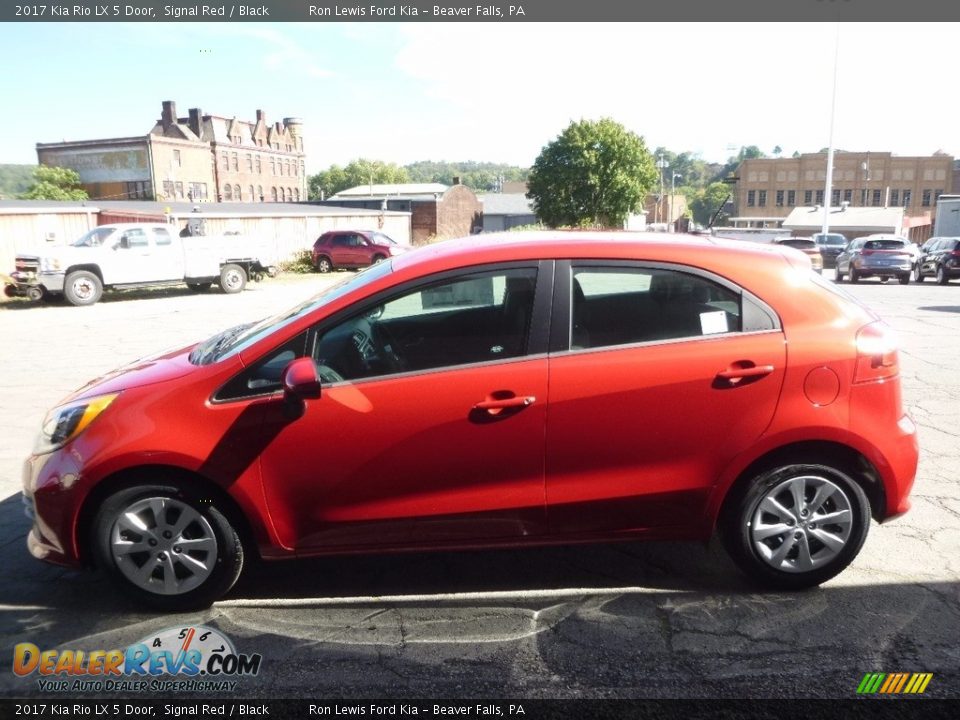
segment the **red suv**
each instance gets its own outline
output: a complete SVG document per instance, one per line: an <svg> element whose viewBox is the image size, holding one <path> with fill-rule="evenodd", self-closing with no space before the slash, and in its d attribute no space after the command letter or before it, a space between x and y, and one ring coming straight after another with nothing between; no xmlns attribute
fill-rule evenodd
<svg viewBox="0 0 960 720"><path fill-rule="evenodd" d="M274 559L326 554L636 539L708 539L716 529L741 569L770 588L803 588L826 581L852 562L866 539L871 516L881 522L907 511L918 455L915 425L902 408L897 349L889 329L871 311L812 271L808 258L787 248L690 237L547 233L492 236L436 244L381 263L272 318L229 329L200 344L136 363L86 385L48 414L33 455L26 461L24 498L33 522L27 545L35 557L66 565L96 564L142 602L173 610L203 606L230 590L249 556Z"/></svg>
<svg viewBox="0 0 960 720"><path fill-rule="evenodd" d="M336 268L354 268L367 267L404 252L407 248L401 245L385 234L375 231L333 231L325 233L318 238L314 245L312 253L314 266L320 273L326 273Z"/></svg>

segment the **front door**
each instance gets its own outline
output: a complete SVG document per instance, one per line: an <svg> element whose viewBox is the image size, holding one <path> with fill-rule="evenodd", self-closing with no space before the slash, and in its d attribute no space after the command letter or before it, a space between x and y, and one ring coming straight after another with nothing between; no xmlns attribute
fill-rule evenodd
<svg viewBox="0 0 960 720"><path fill-rule="evenodd" d="M285 545L307 553L339 548L381 546L415 546L436 542L469 544L520 538L545 531L543 447L547 400L547 359L531 338L537 268L510 268L454 277L410 288L333 322L320 322L305 344L326 381L320 399L307 401L303 416L291 422L278 401L266 408L266 436L275 436L260 456L264 490L272 520ZM266 357L262 367L278 367L295 355L289 352L278 362Z"/></svg>

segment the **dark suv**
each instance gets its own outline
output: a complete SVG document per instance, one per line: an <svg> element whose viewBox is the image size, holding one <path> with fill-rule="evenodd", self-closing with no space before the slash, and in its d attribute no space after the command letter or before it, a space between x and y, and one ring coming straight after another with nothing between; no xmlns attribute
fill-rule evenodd
<svg viewBox="0 0 960 720"><path fill-rule="evenodd" d="M836 267L836 258L844 249L848 243L846 236L839 233L818 233L812 236L819 247L823 262L823 268Z"/></svg>
<svg viewBox="0 0 960 720"><path fill-rule="evenodd" d="M314 267L321 273L326 273L335 268L355 268L366 267L403 252L407 249L385 234L376 231L362 230L352 230L342 231L338 230L325 233L318 238L313 247L312 255Z"/></svg>
<svg viewBox="0 0 960 720"><path fill-rule="evenodd" d="M923 281L926 276L931 275L935 277L938 284L946 284L950 279L960 277L960 238L954 237L943 237L939 238L933 238L924 245L925 251L918 260L914 269L914 279L919 282Z"/></svg>

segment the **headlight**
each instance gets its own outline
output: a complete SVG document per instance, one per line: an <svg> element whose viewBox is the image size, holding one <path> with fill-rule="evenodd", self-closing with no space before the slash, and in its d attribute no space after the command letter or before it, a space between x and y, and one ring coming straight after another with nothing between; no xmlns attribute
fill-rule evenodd
<svg viewBox="0 0 960 720"><path fill-rule="evenodd" d="M84 431L117 397L119 393L114 393L72 402L53 409L45 417L40 434L34 450L34 454L42 454L51 452L61 447Z"/></svg>
<svg viewBox="0 0 960 720"><path fill-rule="evenodd" d="M46 257L40 259L40 268L41 272L58 272L61 268L60 260L56 258L44 258Z"/></svg>

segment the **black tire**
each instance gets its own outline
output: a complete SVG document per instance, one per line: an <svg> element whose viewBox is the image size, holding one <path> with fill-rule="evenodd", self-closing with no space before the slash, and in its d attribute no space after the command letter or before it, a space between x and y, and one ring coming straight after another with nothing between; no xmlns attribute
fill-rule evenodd
<svg viewBox="0 0 960 720"><path fill-rule="evenodd" d="M385 260L386 258L387 257L381 254L376 254L372 259L372 260L371 264L374 265L379 263Z"/></svg>
<svg viewBox="0 0 960 720"><path fill-rule="evenodd" d="M80 270L69 273L66 277L64 284L64 296L71 305L78 306L86 306L94 304L101 298L103 290L102 283L97 275L88 271Z"/></svg>
<svg viewBox="0 0 960 720"><path fill-rule="evenodd" d="M913 280L918 283L924 281L925 277L922 272L920 264L919 263L914 266L913 273Z"/></svg>
<svg viewBox="0 0 960 720"><path fill-rule="evenodd" d="M226 264L221 270L219 284L224 293L231 294L240 292L245 288L248 278L246 271L240 265L234 264Z"/></svg>
<svg viewBox="0 0 960 720"><path fill-rule="evenodd" d="M733 490L725 503L720 525L721 538L730 556L746 575L765 586L776 589L797 590L816 586L835 576L848 566L860 551L867 536L871 516L869 502L861 486L841 470L826 465L808 464L792 464L778 467L764 472ZM754 536L754 519L768 517L766 511L760 509L761 503L770 496L779 499L792 497L788 488L790 483L800 483L806 490L804 496L808 501L816 498L819 487L824 486L832 492L811 513L806 506L796 513L794 522L772 523L764 528L772 533L761 540ZM825 527L816 527L819 509L834 514L843 511L845 503L850 528L839 531L840 526L825 522ZM799 569L803 547L817 564L808 569ZM833 549L818 539L817 535L843 541L839 548ZM777 560L777 553L781 548L788 551L782 560ZM782 525L786 530L778 535L771 532ZM794 512L794 506L781 504L789 512ZM765 558L762 553L772 553L773 558Z"/></svg>
<svg viewBox="0 0 960 720"><path fill-rule="evenodd" d="M940 285L945 285L949 282L949 278L946 273L942 265L938 265L936 271L936 283Z"/></svg>
<svg viewBox="0 0 960 720"><path fill-rule="evenodd" d="M844 275L840 270L839 266L835 266L835 277L834 279L836 283L842 283L844 280Z"/></svg>
<svg viewBox="0 0 960 720"><path fill-rule="evenodd" d="M910 275L909 273L903 274L898 277L899 284L904 285L908 285L910 282Z"/></svg>
<svg viewBox="0 0 960 720"><path fill-rule="evenodd" d="M240 576L244 559L243 545L236 530L227 518L205 494L202 498L177 484L141 484L119 491L105 499L92 525L92 541L96 563L121 590L140 604L161 610L179 612L206 608L228 591ZM173 515L179 507L189 507L202 521L191 522L181 532L182 537L169 539L171 543L186 542L199 534L210 533L215 542L216 559L209 572L200 583L191 588L186 581L195 580L189 575L173 581L187 585L184 591L167 594L159 592L165 579L163 562L153 557L153 550L125 553L118 559L113 550L113 540L136 543L134 535L123 538L131 531L119 528L118 520L140 504L162 500L174 521L179 515ZM159 566L141 584L137 584L125 574L155 563ZM173 552L187 552L180 547L165 548L153 541L154 546L174 558ZM210 556L192 551L195 557L203 561ZM162 521L155 518L155 526L162 526ZM141 535L140 542L147 543L146 535Z"/></svg>
<svg viewBox="0 0 960 720"><path fill-rule="evenodd" d="M328 257L324 256L319 256L316 261L315 266L316 270L321 273L328 273L332 271L333 267L332 261Z"/></svg>
<svg viewBox="0 0 960 720"><path fill-rule="evenodd" d="M190 291L196 293L204 293L209 291L212 287L212 283L208 282L198 282L194 283L187 283L187 286Z"/></svg>
<svg viewBox="0 0 960 720"><path fill-rule="evenodd" d="M852 266L849 271L849 278L851 283L858 283L860 279L860 275L858 271Z"/></svg>

